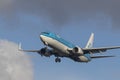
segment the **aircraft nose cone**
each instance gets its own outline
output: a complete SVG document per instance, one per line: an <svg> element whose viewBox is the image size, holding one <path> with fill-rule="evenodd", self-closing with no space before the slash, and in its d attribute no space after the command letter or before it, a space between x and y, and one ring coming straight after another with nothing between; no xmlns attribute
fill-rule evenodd
<svg viewBox="0 0 120 80"><path fill-rule="evenodd" d="M46 42L45 36L44 35L40 35L40 38L43 43Z"/></svg>
<svg viewBox="0 0 120 80"><path fill-rule="evenodd" d="M47 42L44 35L40 35L40 38L42 42L46 45L47 45Z"/></svg>
<svg viewBox="0 0 120 80"><path fill-rule="evenodd" d="M43 42L43 37L44 36L40 35L40 38Z"/></svg>

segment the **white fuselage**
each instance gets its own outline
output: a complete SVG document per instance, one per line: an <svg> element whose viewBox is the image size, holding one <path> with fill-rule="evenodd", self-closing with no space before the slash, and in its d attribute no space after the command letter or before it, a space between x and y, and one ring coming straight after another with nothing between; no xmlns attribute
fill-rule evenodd
<svg viewBox="0 0 120 80"><path fill-rule="evenodd" d="M40 35L41 40L46 44L44 45L47 45L54 49L55 51L56 49L56 53L57 52L59 56L68 56L69 54L70 53L66 50L70 48L65 45L54 39L53 38L42 35Z"/></svg>

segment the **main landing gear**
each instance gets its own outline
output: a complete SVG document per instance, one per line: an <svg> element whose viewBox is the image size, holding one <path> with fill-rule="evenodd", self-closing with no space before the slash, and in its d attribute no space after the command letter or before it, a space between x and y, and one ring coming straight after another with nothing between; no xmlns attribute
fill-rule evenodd
<svg viewBox="0 0 120 80"><path fill-rule="evenodd" d="M60 64L61 60L61 59L57 57L55 60L56 64L58 61Z"/></svg>

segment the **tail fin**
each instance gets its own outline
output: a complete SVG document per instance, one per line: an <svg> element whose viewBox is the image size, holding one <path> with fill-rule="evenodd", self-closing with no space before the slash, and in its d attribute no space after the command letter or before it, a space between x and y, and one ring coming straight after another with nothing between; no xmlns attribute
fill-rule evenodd
<svg viewBox="0 0 120 80"><path fill-rule="evenodd" d="M85 48L92 48L93 46L94 37L94 33L91 33L91 35L89 39Z"/></svg>

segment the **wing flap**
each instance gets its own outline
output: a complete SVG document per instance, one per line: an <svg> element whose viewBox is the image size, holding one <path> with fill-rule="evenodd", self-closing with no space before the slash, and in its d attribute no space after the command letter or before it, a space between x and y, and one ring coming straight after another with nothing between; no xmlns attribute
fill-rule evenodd
<svg viewBox="0 0 120 80"><path fill-rule="evenodd" d="M95 59L96 58L105 58L114 57L116 56L92 56L91 58Z"/></svg>

